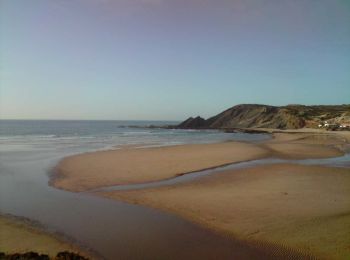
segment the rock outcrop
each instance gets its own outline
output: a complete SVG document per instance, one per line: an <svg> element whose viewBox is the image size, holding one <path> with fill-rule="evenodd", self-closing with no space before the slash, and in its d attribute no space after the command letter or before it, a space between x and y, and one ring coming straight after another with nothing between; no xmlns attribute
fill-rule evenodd
<svg viewBox="0 0 350 260"><path fill-rule="evenodd" d="M198 116L198 117L195 118L191 117L186 120L180 124L179 123L178 128L184 129L191 128L204 128L206 125L206 120Z"/></svg>

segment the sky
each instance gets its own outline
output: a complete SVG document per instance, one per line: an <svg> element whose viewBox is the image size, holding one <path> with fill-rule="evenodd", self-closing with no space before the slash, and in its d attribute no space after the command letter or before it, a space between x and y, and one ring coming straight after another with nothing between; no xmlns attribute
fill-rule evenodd
<svg viewBox="0 0 350 260"><path fill-rule="evenodd" d="M138 120L183 120L190 116L200 115L207 118L237 104L254 103L275 105L298 104L350 104L350 0L113 0L0 0L0 119L103 119Z"/></svg>

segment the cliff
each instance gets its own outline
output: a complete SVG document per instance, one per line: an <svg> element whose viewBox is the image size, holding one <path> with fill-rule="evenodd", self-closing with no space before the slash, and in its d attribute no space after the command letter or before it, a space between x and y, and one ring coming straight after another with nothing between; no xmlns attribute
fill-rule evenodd
<svg viewBox="0 0 350 260"><path fill-rule="evenodd" d="M299 105L275 106L252 104L242 104L230 108L206 120L200 117L190 118L178 125L177 128L188 129L216 129L239 128L266 128L289 129L296 129L306 127L316 127L321 123L325 121L340 123L350 121L350 105L309 106Z"/></svg>

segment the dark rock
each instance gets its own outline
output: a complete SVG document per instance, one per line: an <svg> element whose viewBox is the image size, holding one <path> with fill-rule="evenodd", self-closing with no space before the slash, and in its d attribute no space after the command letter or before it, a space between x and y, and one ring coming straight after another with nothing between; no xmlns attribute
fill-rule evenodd
<svg viewBox="0 0 350 260"><path fill-rule="evenodd" d="M206 120L202 118L199 116L198 116L195 118L191 117L186 120L177 126L179 128L183 129L204 128L206 125Z"/></svg>

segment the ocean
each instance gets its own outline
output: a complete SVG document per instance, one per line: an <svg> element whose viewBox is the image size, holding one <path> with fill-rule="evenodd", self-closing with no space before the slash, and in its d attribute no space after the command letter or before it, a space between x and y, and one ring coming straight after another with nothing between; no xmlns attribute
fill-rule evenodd
<svg viewBox="0 0 350 260"><path fill-rule="evenodd" d="M151 125L159 126L170 125L174 125L178 123L173 121L77 121L55 120L0 120L0 140L1 150L15 149L19 150L24 149L33 149L37 150L44 149L50 149L66 151L79 152L104 149L111 149L121 145L139 144L152 145L172 145L194 143L205 143L220 142L232 140L249 141L257 141L269 138L266 134L225 133L214 130L190 130L151 128L146 128Z"/></svg>

